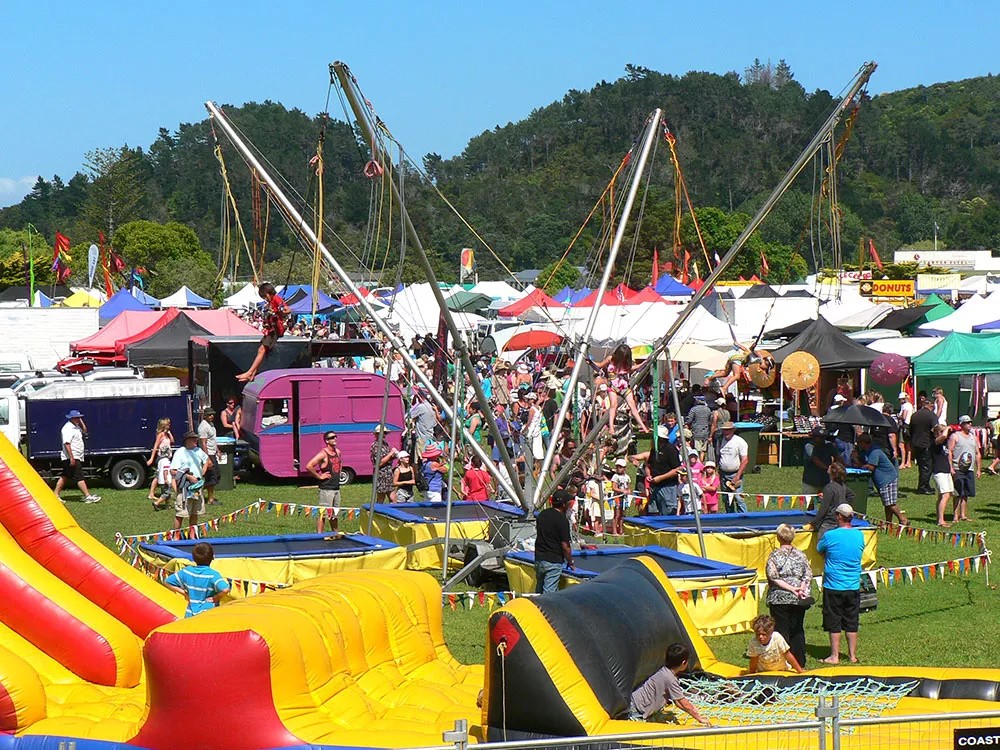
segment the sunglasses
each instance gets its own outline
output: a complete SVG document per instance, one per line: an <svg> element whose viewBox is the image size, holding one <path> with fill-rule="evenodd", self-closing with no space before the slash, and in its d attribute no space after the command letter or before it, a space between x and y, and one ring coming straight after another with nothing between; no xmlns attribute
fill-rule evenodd
<svg viewBox="0 0 1000 750"><path fill-rule="evenodd" d="M325 438L326 441L337 440L337 436L329 436Z"/></svg>

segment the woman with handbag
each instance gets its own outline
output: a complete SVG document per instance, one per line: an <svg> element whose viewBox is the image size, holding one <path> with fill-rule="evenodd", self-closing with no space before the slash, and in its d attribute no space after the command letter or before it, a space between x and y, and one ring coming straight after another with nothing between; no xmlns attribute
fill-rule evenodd
<svg viewBox="0 0 1000 750"><path fill-rule="evenodd" d="M782 635L799 664L804 667L806 659L805 647L804 619L806 610L816 602L810 594L812 572L807 556L792 544L796 531L788 524L781 524L775 532L780 546L769 557L766 564L766 573L768 581L767 601L769 612L775 621L775 631Z"/></svg>

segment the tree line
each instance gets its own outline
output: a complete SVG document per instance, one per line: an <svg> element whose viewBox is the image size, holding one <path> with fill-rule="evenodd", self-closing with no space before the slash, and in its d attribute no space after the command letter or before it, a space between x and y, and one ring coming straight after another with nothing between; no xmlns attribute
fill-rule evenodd
<svg viewBox="0 0 1000 750"><path fill-rule="evenodd" d="M481 278L504 277L503 266L514 270L562 265L591 267L598 274L606 248L611 208L597 200L654 107L663 108L708 255L702 251L692 216L684 207L676 248L674 171L662 143L640 195L642 221L627 226L625 252L614 277L639 288L651 279L654 252L665 270L704 274L716 253L723 254L834 105L834 97L825 90L806 92L784 60L776 66L756 60L741 75L694 72L676 77L631 64L617 81L602 81L588 91L575 91L527 116L472 137L461 154L447 160L434 152L403 168L404 203L442 281L457 279L460 248L475 247ZM902 245L928 247L936 233L939 247L1000 249L1000 81L989 76L865 97L837 168L841 248L831 248L822 163L804 171L740 256L734 274L761 274L766 264L769 282L792 281L813 269L854 262L870 237L885 260ZM86 278L86 247L102 235L130 270L139 267L151 294L168 293L184 282L203 295L216 292L219 279L234 272L246 277L253 263L262 276L278 283L309 280L312 256L271 206L253 199L258 188L249 169L207 119L160 130L149 149L99 145L70 179L40 179L20 204L0 210L0 285L23 283L28 224L50 250L56 230L71 237L73 281ZM311 115L267 101L223 108L280 177L308 221L314 222L320 177L311 161L322 138L325 239L344 267L373 283L393 284L399 264L399 213L382 176L367 177L368 148L351 125L326 113ZM239 214L226 207L220 158ZM415 263L403 263L402 281L418 280L422 273ZM439 190L478 232L478 237L439 199ZM594 220L581 230L582 221L596 206Z"/></svg>

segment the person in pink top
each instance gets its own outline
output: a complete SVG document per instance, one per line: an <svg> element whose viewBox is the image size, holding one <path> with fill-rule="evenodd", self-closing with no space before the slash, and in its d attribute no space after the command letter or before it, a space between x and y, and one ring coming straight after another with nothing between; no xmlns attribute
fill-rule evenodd
<svg viewBox="0 0 1000 750"><path fill-rule="evenodd" d="M699 484L703 493L702 500L706 513L718 513L718 495L720 484L719 478L714 461L708 461L704 464L699 480Z"/></svg>

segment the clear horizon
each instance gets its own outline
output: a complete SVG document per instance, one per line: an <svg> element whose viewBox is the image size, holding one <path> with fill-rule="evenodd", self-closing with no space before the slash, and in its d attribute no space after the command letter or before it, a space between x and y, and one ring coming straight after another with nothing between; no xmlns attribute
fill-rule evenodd
<svg viewBox="0 0 1000 750"><path fill-rule="evenodd" d="M996 63L995 49L996 8L963 5L948 13L926 0L885 0L871 18L872 3L844 2L837 9L844 28L830 32L830 12L785 0L770 3L764 13L747 12L747 6L730 1L682 9L641 1L625 16L605 4L593 2L431 3L418 6L395 0L372 9L354 4L297 2L278 4L255 1L209 5L177 0L167 16L116 0L96 6L42 2L16 2L5 8L9 39L4 50L10 73L0 84L9 111L0 124L0 207L18 203L40 176L68 180L82 169L87 151L126 144L147 149L162 127L174 132L181 123L203 120L205 99L230 104L269 100L313 114L323 112L328 92L328 63L345 60L384 121L415 158L434 151L447 158L462 153L469 139L493 127L520 120L566 94L621 77L628 62L678 76L692 70L741 73L755 58L786 61L806 91L825 89L836 95L866 59L880 63L869 89L873 94L991 74ZM343 118L336 92L330 92L330 115Z"/></svg>

